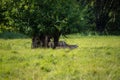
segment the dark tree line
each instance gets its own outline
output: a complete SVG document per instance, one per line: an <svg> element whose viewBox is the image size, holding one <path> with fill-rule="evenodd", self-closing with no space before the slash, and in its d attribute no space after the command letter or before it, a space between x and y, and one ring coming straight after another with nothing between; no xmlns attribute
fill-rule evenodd
<svg viewBox="0 0 120 80"><path fill-rule="evenodd" d="M120 5L119 7L120 1L116 0L96 0L95 5L95 9L96 23L96 30L100 33L102 33L106 30L110 30L107 27L110 23L115 24L113 23L117 22L117 17L120 16L120 15L117 14L120 14Z"/></svg>

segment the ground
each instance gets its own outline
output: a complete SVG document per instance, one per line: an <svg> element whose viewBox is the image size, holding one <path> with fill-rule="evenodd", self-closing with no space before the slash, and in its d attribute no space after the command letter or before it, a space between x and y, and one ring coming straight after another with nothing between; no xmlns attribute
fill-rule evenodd
<svg viewBox="0 0 120 80"><path fill-rule="evenodd" d="M35 49L31 49L31 39L0 39L0 80L120 80L120 36L83 36L69 35L67 39L63 38L60 39L64 41L65 41L69 44L72 44L80 46L79 47L75 49L49 49L40 49L42 48Z"/></svg>

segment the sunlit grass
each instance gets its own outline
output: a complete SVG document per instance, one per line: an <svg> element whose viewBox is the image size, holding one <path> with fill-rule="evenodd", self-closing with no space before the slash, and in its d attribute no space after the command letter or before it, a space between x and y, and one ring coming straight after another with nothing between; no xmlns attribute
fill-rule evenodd
<svg viewBox="0 0 120 80"><path fill-rule="evenodd" d="M0 80L120 80L120 37L118 36L90 36L86 37L80 36L74 37L76 36L70 36L66 39L62 38L60 39L65 41L69 44L75 44L79 46L78 48L72 50L68 49L55 49L57 50L49 49L31 49L31 39L0 39Z"/></svg>

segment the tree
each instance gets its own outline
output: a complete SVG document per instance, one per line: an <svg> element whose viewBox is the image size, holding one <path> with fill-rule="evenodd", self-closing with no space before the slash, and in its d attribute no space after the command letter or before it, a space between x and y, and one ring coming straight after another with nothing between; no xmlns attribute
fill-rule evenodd
<svg viewBox="0 0 120 80"><path fill-rule="evenodd" d="M107 24L109 24L111 19L115 19L115 17L118 13L119 12L118 9L119 9L119 5L120 1L114 0L95 0L95 9L96 23L96 29L101 35L104 31L105 33L105 30L107 30L106 26L107 28ZM116 22L115 20L114 22ZM113 25L112 27L114 27Z"/></svg>
<svg viewBox="0 0 120 80"><path fill-rule="evenodd" d="M89 13L85 14L85 18L86 16L88 20L84 22L90 23L89 25L93 24L94 23L95 23L95 27L91 26L89 26L89 29L93 27L93 29L99 33L100 34L119 34L119 29L120 31L119 25L119 21L120 7L119 8L120 1L116 0L76 0L81 4L79 5L85 4L82 6L88 6L87 10L85 10Z"/></svg>
<svg viewBox="0 0 120 80"><path fill-rule="evenodd" d="M10 19L8 11L10 8L9 2L10 4L11 2L11 0L1 0L0 5L0 32L8 31L12 31L14 29L12 27L8 25L10 22L9 23Z"/></svg>
<svg viewBox="0 0 120 80"><path fill-rule="evenodd" d="M65 34L65 31L70 27L68 26L67 26L69 19L74 16L72 14L76 12L73 12L77 10L77 7L75 3L75 0L71 1L72 0L24 0L16 1L16 2L13 0L14 7L13 5L12 11L9 12L11 17L14 21L14 25L18 27L19 31L22 32L26 33L27 32L32 35L32 46L35 47L48 47L48 44L52 38L54 42L54 49L58 44L59 38L61 34Z"/></svg>

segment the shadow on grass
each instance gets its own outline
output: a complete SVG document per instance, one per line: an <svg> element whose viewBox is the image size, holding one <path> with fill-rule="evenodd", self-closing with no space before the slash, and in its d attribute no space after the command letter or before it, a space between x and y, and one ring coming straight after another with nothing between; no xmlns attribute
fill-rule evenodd
<svg viewBox="0 0 120 80"><path fill-rule="evenodd" d="M65 48L74 49L79 47L76 45L67 44L67 43L63 41L59 41L58 44L59 45L55 48Z"/></svg>
<svg viewBox="0 0 120 80"><path fill-rule="evenodd" d="M4 32L0 33L0 39L22 39L29 38L29 37L23 34L14 32Z"/></svg>

